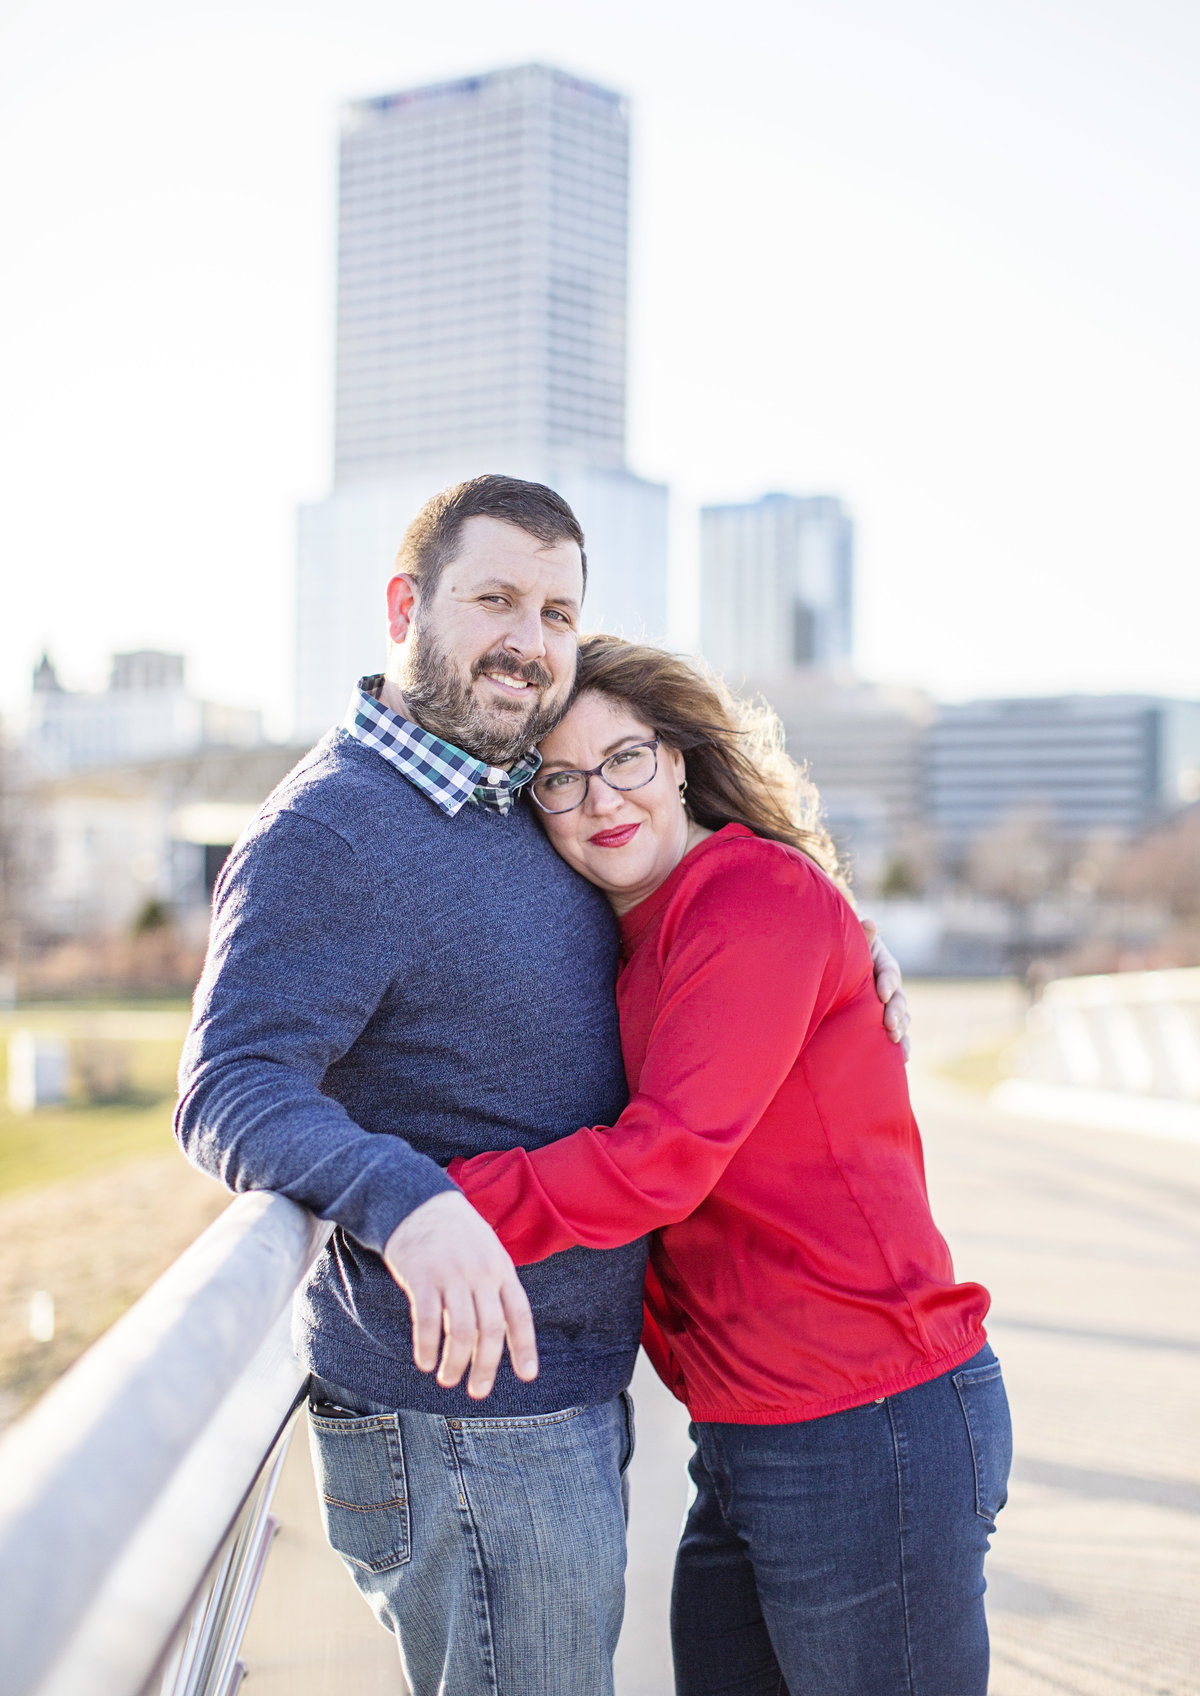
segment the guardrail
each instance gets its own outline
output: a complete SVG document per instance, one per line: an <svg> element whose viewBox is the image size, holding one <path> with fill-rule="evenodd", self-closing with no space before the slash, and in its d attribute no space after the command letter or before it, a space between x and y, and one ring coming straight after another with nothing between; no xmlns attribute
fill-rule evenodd
<svg viewBox="0 0 1200 1696"><path fill-rule="evenodd" d="M0 1442L0 1696L233 1696L243 1675L237 1653L271 1540L270 1501L306 1379L290 1348L290 1299L333 1228L282 1197L258 1193L241 1196Z"/></svg>

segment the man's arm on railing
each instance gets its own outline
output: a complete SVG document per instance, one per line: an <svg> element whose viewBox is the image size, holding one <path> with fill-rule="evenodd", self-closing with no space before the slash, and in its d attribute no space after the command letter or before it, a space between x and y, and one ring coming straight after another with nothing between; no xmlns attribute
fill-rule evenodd
<svg viewBox="0 0 1200 1696"><path fill-rule="evenodd" d="M515 1370L526 1379L537 1371L527 1299L498 1240L439 1167L397 1135L368 1133L319 1087L329 1067L348 1051L370 1020L400 964L381 942L387 932L379 902L399 898L395 888L379 891L345 839L320 822L286 809L260 822L234 852L218 884L209 950L181 1063L176 1132L189 1159L234 1190L264 1189L283 1194L336 1224L381 1256L411 1300L417 1365L432 1371L444 1322L448 1338L438 1382L454 1384L471 1361L470 1392L478 1397L490 1391L507 1329ZM422 1219L412 1216L433 1200L439 1202Z"/></svg>

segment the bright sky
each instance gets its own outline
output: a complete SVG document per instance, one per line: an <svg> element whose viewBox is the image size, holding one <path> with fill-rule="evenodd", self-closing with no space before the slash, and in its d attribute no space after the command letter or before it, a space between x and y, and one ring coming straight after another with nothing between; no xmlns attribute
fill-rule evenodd
<svg viewBox="0 0 1200 1696"><path fill-rule="evenodd" d="M0 706L21 701L39 648L48 642L69 685L100 683L110 650L150 644L188 651L194 683L211 696L272 706L275 729L286 730L294 504L327 492L330 460L337 104L344 98L538 58L627 91L635 103L630 463L674 487L684 565L694 504L781 490L840 493L859 520L859 667L866 675L915 683L941 694L1128 689L1200 695L1200 503L1197 499L1200 258L1200 8L1191 0L554 0L459 0L451 7L378 0L8 0L0 30L0 465L3 469Z"/></svg>

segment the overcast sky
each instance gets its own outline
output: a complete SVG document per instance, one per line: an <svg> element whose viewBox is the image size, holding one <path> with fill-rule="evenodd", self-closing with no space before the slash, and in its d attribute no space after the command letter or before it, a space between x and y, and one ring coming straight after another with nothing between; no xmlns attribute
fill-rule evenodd
<svg viewBox="0 0 1200 1696"><path fill-rule="evenodd" d="M1191 0L614 0L458 0L454 7L322 0L9 0L0 27L0 465L3 469L0 706L21 700L35 654L48 643L68 684L98 684L114 647L184 648L204 693L269 706L286 728L294 506L329 489L337 108L344 98L538 58L626 91L634 103L631 465L673 485L683 558L696 502L752 497L770 488L841 494L859 521L859 667L866 675L918 684L940 694L1125 689L1200 695L1200 506L1197 500L1200 252L1200 8Z"/></svg>

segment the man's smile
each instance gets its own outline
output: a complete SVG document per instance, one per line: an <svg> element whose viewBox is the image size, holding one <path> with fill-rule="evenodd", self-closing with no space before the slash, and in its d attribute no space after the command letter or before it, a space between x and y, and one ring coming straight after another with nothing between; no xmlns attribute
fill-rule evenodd
<svg viewBox="0 0 1200 1696"><path fill-rule="evenodd" d="M490 671L482 674L490 681L512 692L523 692L532 686L528 681L509 674Z"/></svg>

